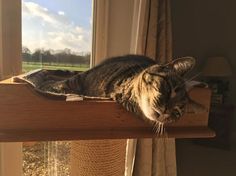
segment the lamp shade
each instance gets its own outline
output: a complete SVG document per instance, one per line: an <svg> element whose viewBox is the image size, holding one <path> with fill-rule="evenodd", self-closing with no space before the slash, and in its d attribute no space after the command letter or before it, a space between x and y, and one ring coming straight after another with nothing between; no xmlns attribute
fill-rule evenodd
<svg viewBox="0 0 236 176"><path fill-rule="evenodd" d="M229 64L227 59L224 57L209 57L211 58L207 58L206 62L203 69L203 74L204 76L213 77L227 77L233 74L232 73L232 72L230 64Z"/></svg>

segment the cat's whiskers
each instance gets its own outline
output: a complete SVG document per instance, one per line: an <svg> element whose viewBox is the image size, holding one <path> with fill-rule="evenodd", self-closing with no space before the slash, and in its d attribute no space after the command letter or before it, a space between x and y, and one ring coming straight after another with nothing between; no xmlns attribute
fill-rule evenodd
<svg viewBox="0 0 236 176"><path fill-rule="evenodd" d="M165 130L164 125L164 123L163 122L155 121L153 125L153 129L152 129L155 133L159 135L163 135Z"/></svg>
<svg viewBox="0 0 236 176"><path fill-rule="evenodd" d="M159 134L159 131L160 127L159 122L156 122L155 127L155 133L158 134Z"/></svg>
<svg viewBox="0 0 236 176"><path fill-rule="evenodd" d="M164 124L163 122L162 125L162 130L161 135L163 135L165 131Z"/></svg>
<svg viewBox="0 0 236 176"><path fill-rule="evenodd" d="M197 77L202 73L200 72L191 77L184 81L187 82L191 81Z"/></svg>
<svg viewBox="0 0 236 176"><path fill-rule="evenodd" d="M162 123L159 122L158 129L159 127L158 132L158 134L161 135L161 131Z"/></svg>
<svg viewBox="0 0 236 176"><path fill-rule="evenodd" d="M155 121L153 125L152 131L153 130L156 134L157 127L157 123L159 123Z"/></svg>
<svg viewBox="0 0 236 176"><path fill-rule="evenodd" d="M195 75L185 80L184 79L184 83L178 84L177 83L176 87L181 87L187 83L185 82L187 82L191 81L197 77L202 73L200 72Z"/></svg>
<svg viewBox="0 0 236 176"><path fill-rule="evenodd" d="M164 129L164 123L161 123L160 126L160 135L163 135Z"/></svg>

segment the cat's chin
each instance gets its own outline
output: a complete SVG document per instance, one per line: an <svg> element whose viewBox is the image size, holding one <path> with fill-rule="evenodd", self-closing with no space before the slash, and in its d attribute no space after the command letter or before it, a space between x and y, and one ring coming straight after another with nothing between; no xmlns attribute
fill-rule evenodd
<svg viewBox="0 0 236 176"><path fill-rule="evenodd" d="M175 122L176 120L177 119L173 119L170 115L171 114L160 114L156 112L154 112L153 115L147 116L145 116L148 120L149 121L153 124L158 124L158 123L162 124L166 124Z"/></svg>
<svg viewBox="0 0 236 176"><path fill-rule="evenodd" d="M159 112L155 111L150 111L147 113L148 112L143 112L145 117L152 123L162 123L164 124L169 122L170 120L171 119L169 114L162 114L158 111Z"/></svg>
<svg viewBox="0 0 236 176"><path fill-rule="evenodd" d="M146 117L148 120L153 126L153 131L159 135L163 135L165 132L165 126L166 124L175 122L176 121L172 118L171 117L169 114L161 114L163 115L159 115L157 118L157 116L153 116L150 118Z"/></svg>

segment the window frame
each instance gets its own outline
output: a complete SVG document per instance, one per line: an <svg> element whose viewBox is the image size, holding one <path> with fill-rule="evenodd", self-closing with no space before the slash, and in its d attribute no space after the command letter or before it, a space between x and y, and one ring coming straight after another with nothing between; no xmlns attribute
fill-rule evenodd
<svg viewBox="0 0 236 176"><path fill-rule="evenodd" d="M21 73L21 19L21 2L19 1L15 1L1 0L0 3L0 57L0 79L4 79Z"/></svg>
<svg viewBox="0 0 236 176"><path fill-rule="evenodd" d="M141 49L140 40L143 40L144 28L145 19L146 7L148 0L115 0L111 1L103 0L98 0L100 1L93 0L94 5L93 14L93 34L92 57L92 66L96 65L102 61L106 58L119 55L130 54L142 54ZM120 31L120 26L124 26Z"/></svg>
<svg viewBox="0 0 236 176"><path fill-rule="evenodd" d="M21 14L21 1L15 1L1 0L0 3L0 80L8 78L12 76L17 75L21 73ZM22 176L22 166L21 168L22 160L22 143L16 142L18 143L0 143L0 176Z"/></svg>

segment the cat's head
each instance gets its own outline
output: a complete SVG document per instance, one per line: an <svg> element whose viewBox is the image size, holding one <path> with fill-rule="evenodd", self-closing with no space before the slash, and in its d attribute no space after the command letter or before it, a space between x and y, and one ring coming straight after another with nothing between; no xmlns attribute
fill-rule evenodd
<svg viewBox="0 0 236 176"><path fill-rule="evenodd" d="M197 114L199 111L203 111L204 107L190 99L187 93L186 87L186 82L183 77L194 67L195 63L195 59L191 57L185 57L183 58L177 59L165 65L154 65L144 70L139 76L138 82L139 86L139 90L137 91L138 97L138 103L141 110L144 116L149 120L155 123L160 126L178 120L183 114L189 110ZM163 127L160 129L157 130L161 130Z"/></svg>

